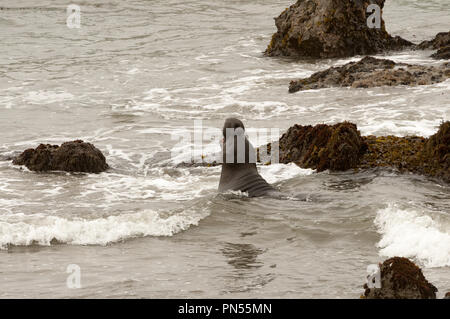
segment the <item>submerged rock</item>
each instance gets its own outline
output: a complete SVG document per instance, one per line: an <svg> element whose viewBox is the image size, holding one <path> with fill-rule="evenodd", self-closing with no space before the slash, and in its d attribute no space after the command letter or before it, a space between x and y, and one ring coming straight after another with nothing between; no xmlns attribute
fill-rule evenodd
<svg viewBox="0 0 450 319"><path fill-rule="evenodd" d="M0 161L10 161L14 159L14 156L10 155L0 154Z"/></svg>
<svg viewBox="0 0 450 319"><path fill-rule="evenodd" d="M99 173L105 171L109 167L103 154L93 145L79 140L64 143L60 146L47 144L41 144L35 149L28 149L14 159L12 164L19 165L24 165L29 169L33 171L56 171L79 172Z"/></svg>
<svg viewBox="0 0 450 319"><path fill-rule="evenodd" d="M211 167L220 166L223 164L216 161L207 162L209 161L197 162L192 161L190 162L181 162L179 163L174 167L179 168L187 168L206 167Z"/></svg>
<svg viewBox="0 0 450 319"><path fill-rule="evenodd" d="M450 59L450 45L448 45L444 47L439 49L436 53L435 53L430 56L436 59Z"/></svg>
<svg viewBox="0 0 450 319"><path fill-rule="evenodd" d="M381 288L368 288L367 284L364 285L365 290L364 297L367 299L436 299L437 288L426 280L420 268L408 259L400 257L394 257L384 261L380 268L381 278Z"/></svg>
<svg viewBox="0 0 450 319"><path fill-rule="evenodd" d="M418 49L437 49L438 51L430 56L437 59L450 59L450 31L448 32L441 32L436 35L432 40L422 42L415 47Z"/></svg>
<svg viewBox="0 0 450 319"><path fill-rule="evenodd" d="M351 62L339 67L333 67L315 73L309 77L295 81L291 81L289 88L290 93L296 92L302 90L336 87L368 88L370 87L404 85L427 85L442 82L450 77L450 63L445 63L438 67L430 66L414 65L399 63L386 59L379 59L371 57L365 57L357 62Z"/></svg>
<svg viewBox="0 0 450 319"><path fill-rule="evenodd" d="M389 50L397 50L407 47L413 46L413 43L399 37L391 37L385 29L385 24L382 18L382 11L385 0L299 0L284 11L275 20L277 30L265 52L269 56L277 56L323 58L346 57L357 55L373 54ZM380 28L368 28L367 20L372 13L366 13L368 5L372 3L378 5L381 10Z"/></svg>
<svg viewBox="0 0 450 319"><path fill-rule="evenodd" d="M448 32L441 32L436 35L432 40L424 41L417 45L416 47L419 49L439 49L444 47L450 45L450 31Z"/></svg>
<svg viewBox="0 0 450 319"><path fill-rule="evenodd" d="M322 171L327 169L340 171L355 167L359 162L360 158L367 149L355 124L347 122L331 125L321 124L314 126L305 126L295 125L288 130L279 140L280 154L280 163L296 162L300 167L316 169Z"/></svg>

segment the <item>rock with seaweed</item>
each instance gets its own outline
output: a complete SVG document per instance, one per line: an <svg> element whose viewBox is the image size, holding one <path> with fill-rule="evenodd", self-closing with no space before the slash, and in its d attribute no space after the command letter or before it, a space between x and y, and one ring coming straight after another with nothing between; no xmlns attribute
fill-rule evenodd
<svg viewBox="0 0 450 319"><path fill-rule="evenodd" d="M383 86L408 85L428 85L445 81L446 79L450 78L450 63L448 62L438 66L432 66L412 65L403 63L399 63L386 59L380 59L372 57L365 57L356 62L350 62L342 66L329 68L323 71L316 72L309 77L290 82L289 88L289 92L292 93L303 90L337 87L365 88Z"/></svg>
<svg viewBox="0 0 450 319"><path fill-rule="evenodd" d="M29 170L42 172L45 171L57 171L78 172L99 173L105 171L109 167L104 156L100 150L90 143L86 143L81 140L77 140L64 143L60 146L47 144L40 144L36 149L29 148L12 160L14 165L25 165Z"/></svg>
<svg viewBox="0 0 450 319"><path fill-rule="evenodd" d="M382 17L382 11L385 0L300 0L283 11L275 20L277 31L272 37L272 39L265 52L266 56L282 56L298 58L324 58L347 57L358 55L374 54L390 50L397 50L413 46L413 43L399 37L392 37L386 30L384 21ZM369 4L375 4L380 8L381 18L379 27L369 27L367 20L371 20L372 12L367 12Z"/></svg>
<svg viewBox="0 0 450 319"><path fill-rule="evenodd" d="M427 139L422 137L412 136L403 137L389 136L378 137L374 136L368 136L364 137L364 141L367 145L367 152L362 156L358 168L389 167L394 167L401 172L410 172L438 178L450 184L450 121L441 123L438 132L431 136Z"/></svg>
<svg viewBox="0 0 450 319"><path fill-rule="evenodd" d="M401 172L410 172L424 175L448 182L450 182L450 121L442 122L437 133L427 138L416 136L399 137L395 136L361 136L355 124L348 122L338 123L334 125L320 124L314 126L308 125L295 125L289 128L280 138L278 142L279 150L279 163L286 163L294 162L301 167L315 169L319 172L328 169L332 171L342 171L350 169L361 169L391 167ZM272 147L270 142L266 147L270 154Z"/></svg>
<svg viewBox="0 0 450 319"><path fill-rule="evenodd" d="M320 124L315 126L305 126L295 125L282 135L279 141L280 157L280 163L296 162L301 167L316 169L322 171L327 169L334 170L346 170L357 166L362 155L364 154L366 147L355 124L348 122L344 122L333 125Z"/></svg>
<svg viewBox="0 0 450 319"><path fill-rule="evenodd" d="M395 257L385 260L380 266L380 270L381 288L369 288L367 284L363 286L365 290L363 298L370 299L436 299L437 288L427 281L419 267L407 258L399 257Z"/></svg>
<svg viewBox="0 0 450 319"><path fill-rule="evenodd" d="M367 145L368 150L361 159L358 168L390 167L393 167L401 171L414 171L419 163L418 156L424 148L427 141L426 138L418 136L408 136L404 137L392 136L376 136L371 135L365 136L363 138Z"/></svg>
<svg viewBox="0 0 450 319"><path fill-rule="evenodd" d="M438 131L428 139L423 150L416 161L421 169L421 173L428 175L439 177L450 183L450 121L446 121L441 124Z"/></svg>

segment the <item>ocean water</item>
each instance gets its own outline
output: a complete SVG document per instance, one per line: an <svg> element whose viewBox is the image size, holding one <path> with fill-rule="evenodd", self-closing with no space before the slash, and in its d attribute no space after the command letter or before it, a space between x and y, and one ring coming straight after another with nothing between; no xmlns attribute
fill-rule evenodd
<svg viewBox="0 0 450 319"><path fill-rule="evenodd" d="M287 94L289 81L357 58L305 62L263 57L263 53L275 29L273 20L291 1L217 0L171 1L118 0L76 1L81 10L80 28L67 28L66 1L1 0L0 9L0 237L0 298L58 298L175 298L358 298L363 291L367 266L393 256L408 256L422 267L426 278L439 289L438 298L450 289L450 186L423 177L386 170L332 173L301 169L293 164L260 166L260 174L283 192L306 194L309 200L249 198L242 194L217 195L220 167L186 167L177 165L192 154L197 123L213 134L219 132L226 117L239 117L249 129L284 131L294 124L336 123L347 119L357 124L362 134L430 136L443 120L450 120L450 81L428 86L361 89L335 88ZM76 139L88 140L103 151L112 169L100 174L35 173L13 165L5 159L39 143L59 143ZM450 28L450 8L447 0L388 0L383 15L389 32L417 43ZM428 58L432 51L406 51L378 55L402 62L435 65L443 62ZM74 289L67 285L71 264L79 267L81 288ZM203 156L221 149L217 143L204 140Z"/></svg>

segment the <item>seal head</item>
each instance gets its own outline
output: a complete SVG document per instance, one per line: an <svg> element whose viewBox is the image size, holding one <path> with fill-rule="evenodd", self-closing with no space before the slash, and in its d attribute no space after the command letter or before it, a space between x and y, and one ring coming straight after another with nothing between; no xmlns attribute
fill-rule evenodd
<svg viewBox="0 0 450 319"><path fill-rule="evenodd" d="M229 190L247 192L250 197L269 195L269 194L277 191L263 179L258 173L256 165L256 151L245 135L245 128L243 123L239 119L233 118L227 118L224 124L223 131L224 141L222 145L223 155L222 170L219 185L219 192L223 192Z"/></svg>

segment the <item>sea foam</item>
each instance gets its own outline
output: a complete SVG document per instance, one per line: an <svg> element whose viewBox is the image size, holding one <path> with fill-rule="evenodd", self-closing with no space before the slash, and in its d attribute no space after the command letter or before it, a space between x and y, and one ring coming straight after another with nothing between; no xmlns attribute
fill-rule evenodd
<svg viewBox="0 0 450 319"><path fill-rule="evenodd" d="M49 245L54 241L67 244L80 245L105 245L131 238L149 236L171 236L194 225L198 225L198 222L209 214L207 211L196 211L188 210L179 214L174 214L163 218L157 211L145 210L137 213L131 213L94 219L68 219L61 217L38 214L18 218L17 214L6 216L1 216L0 223L0 248L5 249L9 245L26 246L35 244L40 245Z"/></svg>
<svg viewBox="0 0 450 319"><path fill-rule="evenodd" d="M411 209L405 210L391 204L387 207L378 211L375 220L375 224L382 237L377 246L380 247L380 255L391 257L395 256L406 257L415 259L421 263L426 267L441 267L450 266L450 224L448 221L448 216L443 215L442 220L436 217L432 218L429 214Z"/></svg>

